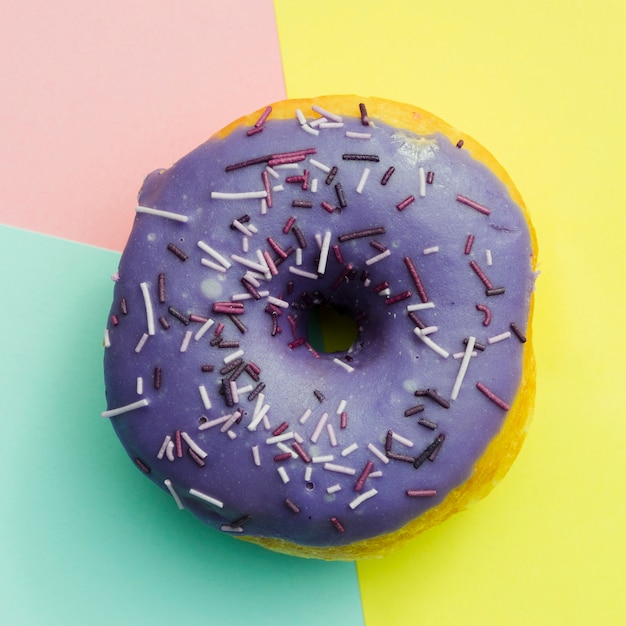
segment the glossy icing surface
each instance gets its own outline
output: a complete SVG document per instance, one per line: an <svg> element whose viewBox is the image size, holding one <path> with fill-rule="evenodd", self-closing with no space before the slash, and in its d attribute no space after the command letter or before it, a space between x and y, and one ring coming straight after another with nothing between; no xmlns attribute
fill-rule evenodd
<svg viewBox="0 0 626 626"><path fill-rule="evenodd" d="M365 127L357 111L338 126L302 128L297 120L265 120L262 131L248 135L249 127L236 128L224 139L212 138L171 167L148 175L139 196L140 209L120 265L106 336L105 373L110 421L130 456L152 481L170 492L177 503L217 530L234 534L279 538L309 546L343 545L392 532L444 500L447 493L467 480L477 459L500 428L519 386L530 297L534 282L531 238L523 215L499 179L442 135L420 137L374 119ZM359 325L359 336L350 350L340 353L316 353L307 339L307 316L322 302L349 313Z"/></svg>

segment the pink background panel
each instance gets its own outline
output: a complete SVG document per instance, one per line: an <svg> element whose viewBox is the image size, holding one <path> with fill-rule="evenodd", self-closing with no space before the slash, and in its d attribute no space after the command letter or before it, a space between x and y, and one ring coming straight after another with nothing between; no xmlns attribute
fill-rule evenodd
<svg viewBox="0 0 626 626"><path fill-rule="evenodd" d="M166 167L235 118L286 96L272 0L201 3L193 1L136 3L119 0L91 3L69 0L46 3L35 0L24 0L4 6L0 62L0 162L2 181L0 188L0 223L11 225L115 250L122 250L133 218L136 195L144 176L155 168Z"/></svg>

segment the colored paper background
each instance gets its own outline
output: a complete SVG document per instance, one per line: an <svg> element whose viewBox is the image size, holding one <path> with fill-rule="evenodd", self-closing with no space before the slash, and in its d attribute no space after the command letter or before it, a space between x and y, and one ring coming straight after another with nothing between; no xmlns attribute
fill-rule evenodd
<svg viewBox="0 0 626 626"><path fill-rule="evenodd" d="M623 330L626 204L621 186L626 136L626 10L622 2L415 2L362 0L183 2L62 1L48 5L28 0L5 6L0 27L0 112L2 181L0 195L1 308L0 413L4 443L0 464L5 486L0 524L0 623L54 625L80 621L107 624L243 621L382 625L424 622L431 624L617 624L626 622L623 582L626 578L626 501L626 413L622 393L626 336ZM527 201L538 233L540 248L534 336L538 362L538 394L534 420L522 453L503 482L486 499L384 559L356 564L303 561L269 553L205 531L144 480L124 455L108 424L102 421L101 341L115 267L132 219L136 192L145 173L171 163L235 116L284 97L344 92L378 95L418 104L479 139L506 167Z"/></svg>

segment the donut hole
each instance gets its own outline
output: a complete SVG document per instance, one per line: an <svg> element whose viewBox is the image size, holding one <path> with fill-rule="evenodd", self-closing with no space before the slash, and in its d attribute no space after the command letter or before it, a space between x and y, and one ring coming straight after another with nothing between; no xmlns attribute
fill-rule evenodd
<svg viewBox="0 0 626 626"><path fill-rule="evenodd" d="M305 488L310 491L314 490L315 489L315 485L313 482L309 481L308 480L305 484Z"/></svg>
<svg viewBox="0 0 626 626"><path fill-rule="evenodd" d="M322 303L314 306L310 309L307 321L307 341L317 352L324 353L345 352L356 342L359 333L358 325L347 309L334 304Z"/></svg>

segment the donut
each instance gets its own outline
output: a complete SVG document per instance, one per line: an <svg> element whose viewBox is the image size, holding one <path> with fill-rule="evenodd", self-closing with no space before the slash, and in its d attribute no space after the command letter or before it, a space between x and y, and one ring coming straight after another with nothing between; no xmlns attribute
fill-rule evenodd
<svg viewBox="0 0 626 626"><path fill-rule="evenodd" d="M230 124L170 167L149 173L139 193L132 231L114 278L113 300L104 333L104 368L107 408L104 413L135 466L184 509L215 530L283 553L312 558L350 560L382 555L484 496L510 467L522 444L534 403L535 369L530 339L537 241L525 205L506 172L478 142L415 106L372 97L326 96L276 102Z"/></svg>

